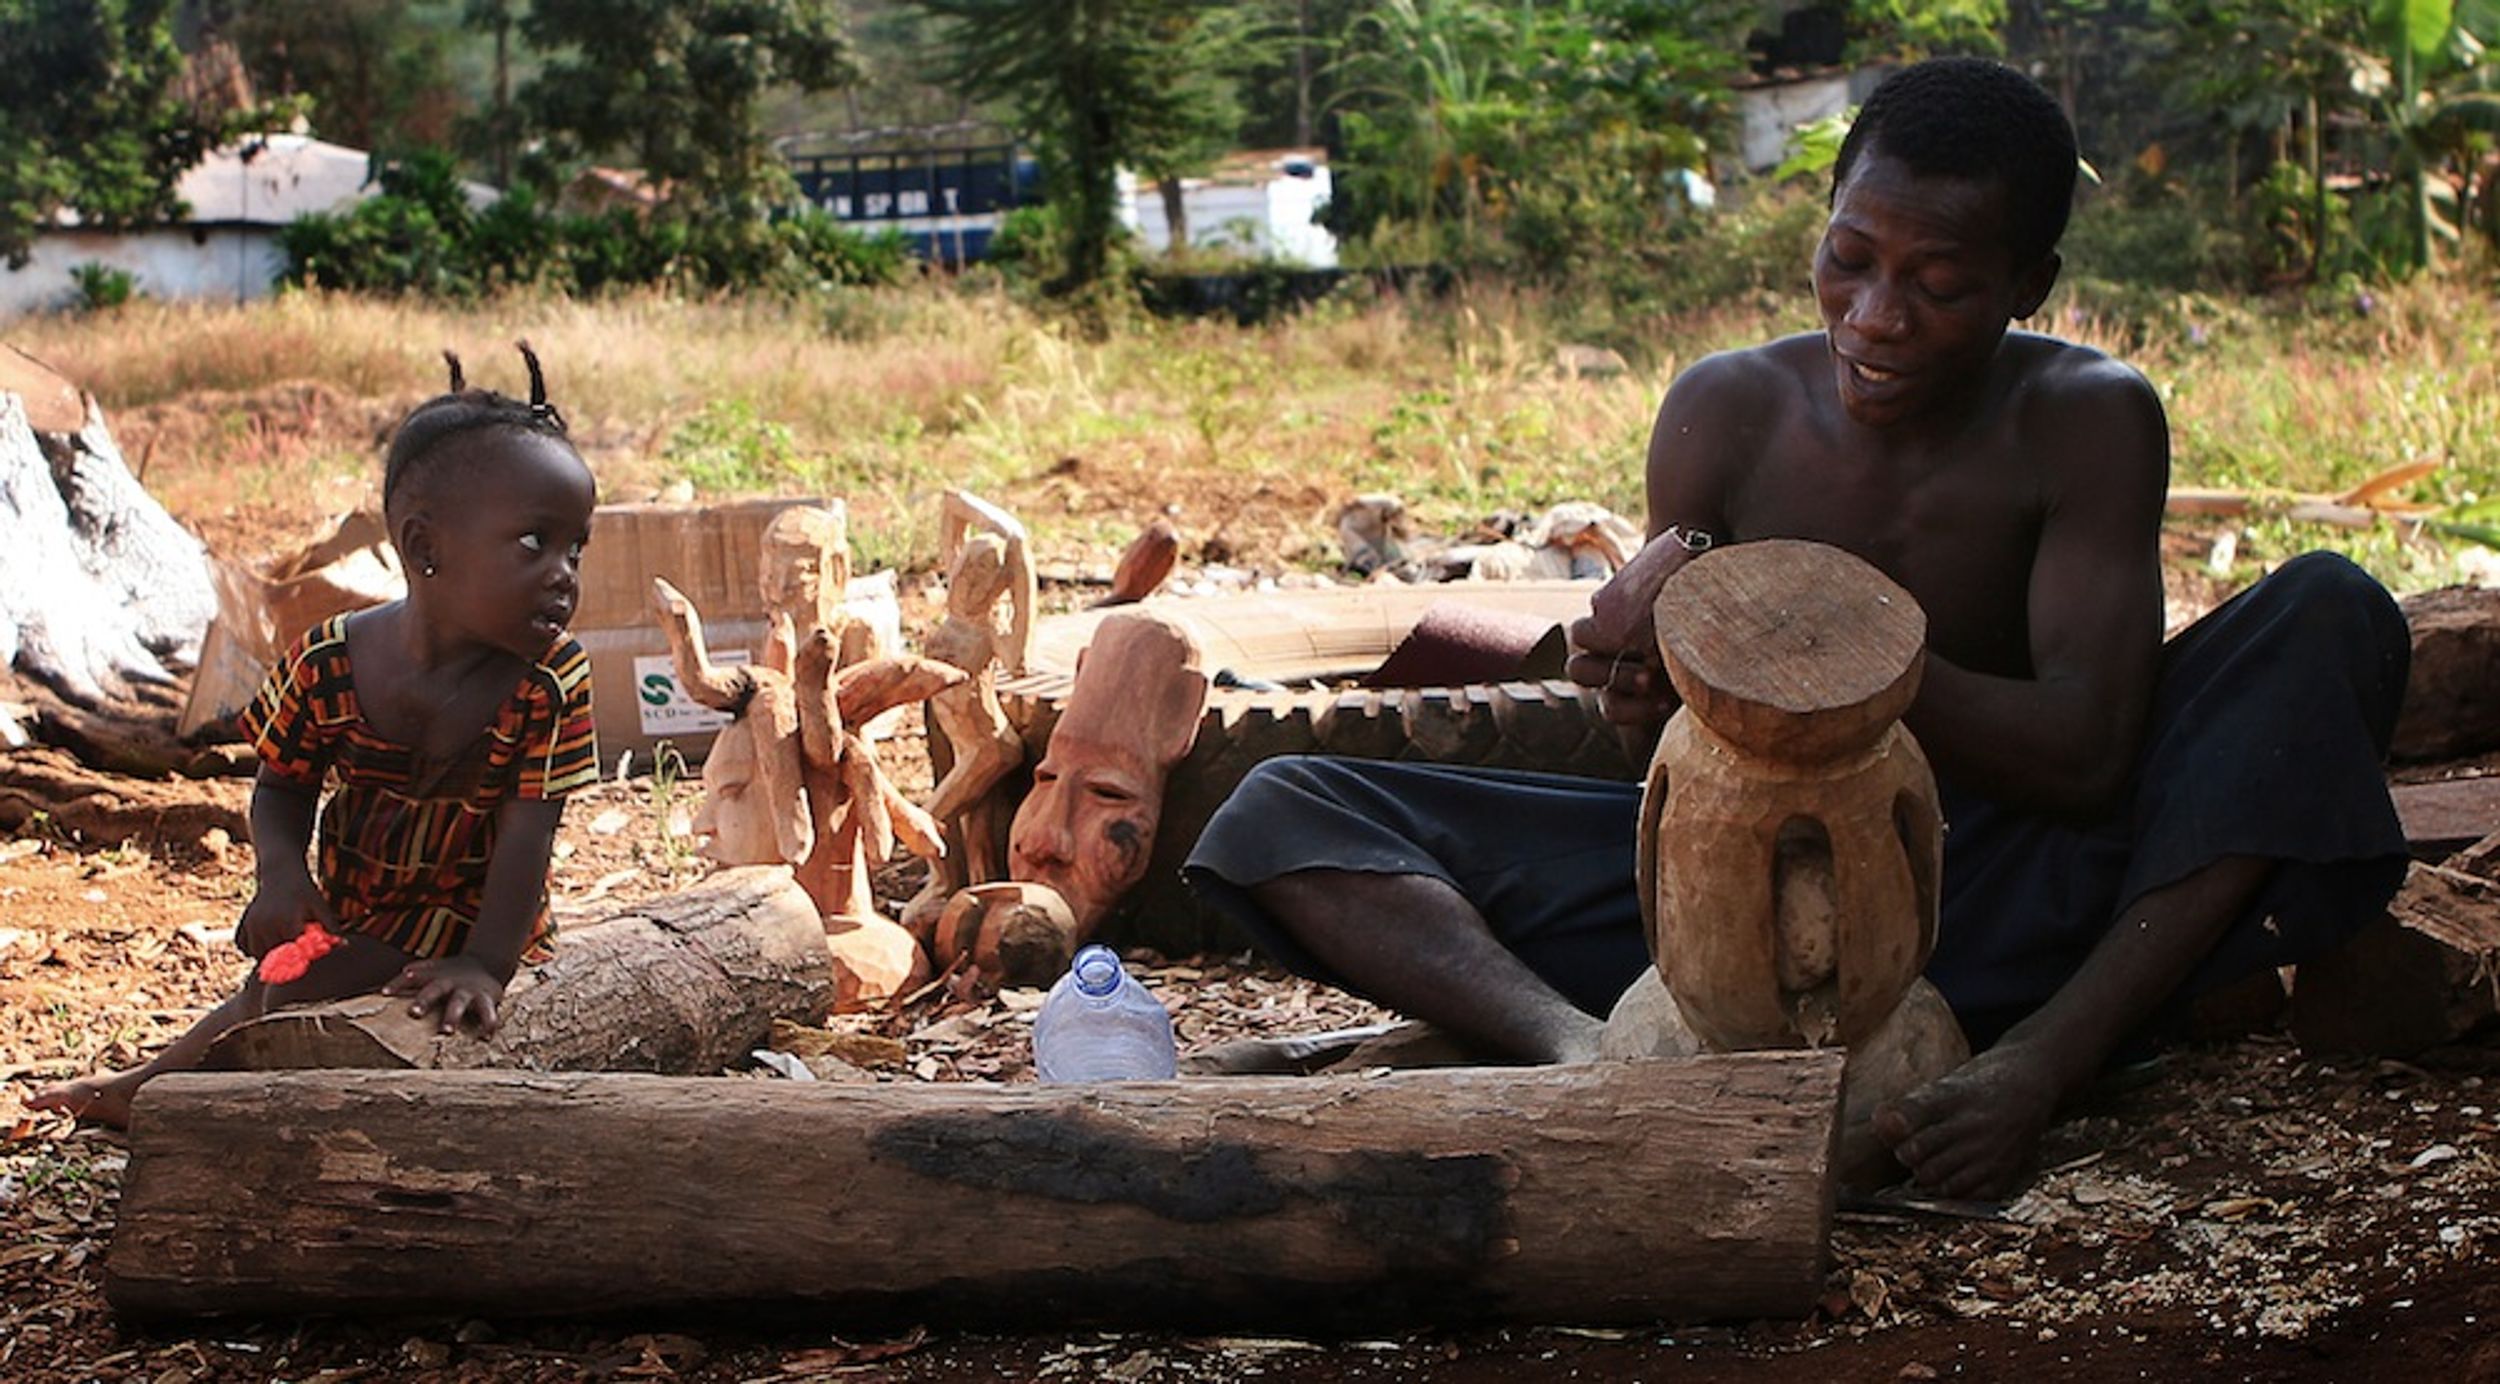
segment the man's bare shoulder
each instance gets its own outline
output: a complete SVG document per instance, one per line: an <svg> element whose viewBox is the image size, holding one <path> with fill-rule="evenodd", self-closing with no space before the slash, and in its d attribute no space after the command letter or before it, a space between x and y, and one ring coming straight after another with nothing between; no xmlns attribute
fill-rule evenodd
<svg viewBox="0 0 2500 1384"><path fill-rule="evenodd" d="M2168 453L2167 422L2158 391L2136 368L2091 347L2037 334L2019 333L2007 337L2014 397L2021 401L2013 416L2016 431L2045 455L2076 454L2098 468L2107 468L2113 459L2131 457L2150 469L2166 470Z"/></svg>
<svg viewBox="0 0 2500 1384"><path fill-rule="evenodd" d="M1688 381L1714 394L1793 390L1816 368L1829 368L1823 333L1813 332L1793 335L1746 347L1717 351L1695 362L1678 376L1678 385Z"/></svg>
<svg viewBox="0 0 2500 1384"><path fill-rule="evenodd" d="M2137 407L2149 403L2158 409L2158 393L2137 369L2095 348L2038 333L2009 333L2005 343L2017 386L2039 401L2059 406Z"/></svg>
<svg viewBox="0 0 2500 1384"><path fill-rule="evenodd" d="M1669 392L1664 411L1685 424L1758 424L1769 410L1784 411L1794 404L1809 382L1814 362L1827 360L1820 333L1810 333L1743 348L1724 350L1707 355L1680 372Z"/></svg>
<svg viewBox="0 0 2500 1384"><path fill-rule="evenodd" d="M2071 495L2079 490L2104 490L2115 495L2160 495L2170 481L2170 424L2159 392L2140 370L2091 347L2026 333L2007 338L2015 367L2008 420L2011 440L2044 469L2055 495Z"/></svg>

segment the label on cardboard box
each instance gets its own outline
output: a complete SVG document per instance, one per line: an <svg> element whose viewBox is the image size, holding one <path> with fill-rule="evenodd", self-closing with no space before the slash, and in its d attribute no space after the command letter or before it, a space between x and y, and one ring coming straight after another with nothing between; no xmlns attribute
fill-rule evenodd
<svg viewBox="0 0 2500 1384"><path fill-rule="evenodd" d="M643 655L634 658L634 693L642 732L655 737L715 731L731 721L730 715L691 700L677 680L670 655ZM712 656L716 665L730 667L750 662L750 651L741 649L718 652Z"/></svg>

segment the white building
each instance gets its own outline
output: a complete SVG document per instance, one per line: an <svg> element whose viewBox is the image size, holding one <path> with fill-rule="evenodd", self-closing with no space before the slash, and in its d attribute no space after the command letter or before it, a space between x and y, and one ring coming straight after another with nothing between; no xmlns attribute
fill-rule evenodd
<svg viewBox="0 0 2500 1384"><path fill-rule="evenodd" d="M215 150L179 180L176 192L188 209L169 224L116 230L81 227L68 211L36 235L31 261L13 272L0 266L0 319L71 305L79 295L70 273L79 264L98 263L132 274L139 294L165 300L241 301L268 295L285 262L275 237L280 228L304 213L336 211L370 195L368 154L296 133L255 136ZM485 205L497 195L489 188L469 185L471 205Z"/></svg>
<svg viewBox="0 0 2500 1384"><path fill-rule="evenodd" d="M1182 179L1184 217L1191 246L1219 249L1316 268L1336 267L1337 247L1332 233L1312 220L1330 198L1331 182L1324 149L1245 150L1225 157L1208 175ZM1122 220L1152 252L1167 250L1172 236L1158 187L1122 172Z"/></svg>
<svg viewBox="0 0 2500 1384"><path fill-rule="evenodd" d="M1792 151L1797 127L1838 114L1866 99L1885 72L1875 68L1847 69L1835 66L1807 72L1785 71L1773 76L1742 78L1735 87L1741 161L1748 172L1761 173L1781 164Z"/></svg>

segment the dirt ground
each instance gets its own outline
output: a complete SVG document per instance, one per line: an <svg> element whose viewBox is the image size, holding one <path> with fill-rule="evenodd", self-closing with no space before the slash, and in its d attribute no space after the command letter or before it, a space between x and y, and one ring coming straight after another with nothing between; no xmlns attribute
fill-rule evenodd
<svg viewBox="0 0 2500 1384"><path fill-rule="evenodd" d="M22 1100L43 1082L140 1059L228 992L243 970L229 936L252 883L242 777L120 782L86 776L123 828L91 837L36 820L0 847L0 1380L36 1381L375 1380L1179 1380L1842 1379L2500 1379L2500 1044L2487 1036L2399 1062L2326 1060L2302 1052L2270 1025L2177 1048L2151 1071L2097 1093L2052 1132L2036 1184L2003 1208L1881 1202L1840 1212L1822 1303L1801 1323L1453 1329L1350 1340L1118 1333L993 1337L917 1328L864 1334L835 1321L694 1319L664 1322L237 1320L174 1333L137 1333L116 1322L99 1292L126 1151L118 1138L25 1113ZM686 882L703 870L681 833L686 801L643 780L604 784L569 807L552 884L560 921L580 922ZM1375 1020L1377 1012L1242 956L1168 957L1134 958L1173 1011L1184 1052L1246 1034L1299 1032ZM939 989L870 1025L904 1042L906 1057L878 1080L1029 1080L1030 994L975 1004ZM228 552L293 535L303 518L272 506L199 518ZM2212 600L2194 576L2198 539L2175 535L2174 615ZM1045 572L1107 571L1109 554L1044 548ZM59 749L11 752L72 782L85 773ZM1254 568L1275 558L1235 538L1217 558ZM1303 496L1242 533L1290 530ZM879 881L889 902L909 895L906 869Z"/></svg>

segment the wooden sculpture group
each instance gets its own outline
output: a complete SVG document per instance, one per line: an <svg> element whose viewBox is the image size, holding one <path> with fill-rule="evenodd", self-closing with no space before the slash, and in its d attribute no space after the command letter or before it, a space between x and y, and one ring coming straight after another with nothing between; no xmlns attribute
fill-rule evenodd
<svg viewBox="0 0 2500 1384"><path fill-rule="evenodd" d="M945 612L916 655L878 650L872 630L843 611L851 564L842 505L785 510L764 533L760 583L769 629L759 661L726 669L709 661L698 611L665 578L653 580L653 601L687 696L732 717L711 746L695 828L707 857L726 865L787 863L822 913L836 968L839 1008L870 1008L949 970L984 988L1050 983L1146 868L1167 773L1189 748L1206 700L1196 641L1176 622L1141 611L1110 616L1082 658L1062 722L1021 803L1011 813L1004 793L1026 752L996 699L997 671L1023 672L1036 590L1025 528L1009 514L964 491L948 491L942 504L941 553L948 588ZM863 725L895 706L925 702L936 784L916 803L894 788ZM927 864L927 883L892 920L879 913L871 882L897 843Z"/></svg>
<svg viewBox="0 0 2500 1384"><path fill-rule="evenodd" d="M993 690L998 669L1022 673L1034 619L1035 581L1023 525L996 507L961 491L946 494L940 535L948 601L920 656L878 652L864 626L840 613L849 562L841 508L788 511L766 532L762 589L773 627L760 664L726 671L708 663L695 613L664 580L654 593L689 695L737 717L714 744L698 826L722 863L789 863L824 914L845 1005L868 1006L923 983L934 969L967 971L985 986L1047 984L1142 875L1151 854L1165 777L1195 737L1209 686L1187 628L1144 610L1109 617L1079 660L1073 691L1021 802L1010 813L1002 793L1026 755ZM1617 1056L1833 1046L1852 1052L1840 1158L1845 1179L1873 1180L1886 1166L1864 1123L1876 1105L1959 1064L1968 1054L1949 1010L1920 974L1935 941L1942 826L1931 770L1899 719L1918 689L1926 621L1913 598L1873 569L1834 548L1768 541L1705 555L1665 584L1651 613L1668 671L1684 703L1660 738L1646 787L1639 867L1655 967L1625 996L1607 1039ZM937 782L919 804L896 792L858 726L894 704L925 701ZM896 842L928 863L928 882L892 922L878 913L869 878Z"/></svg>

